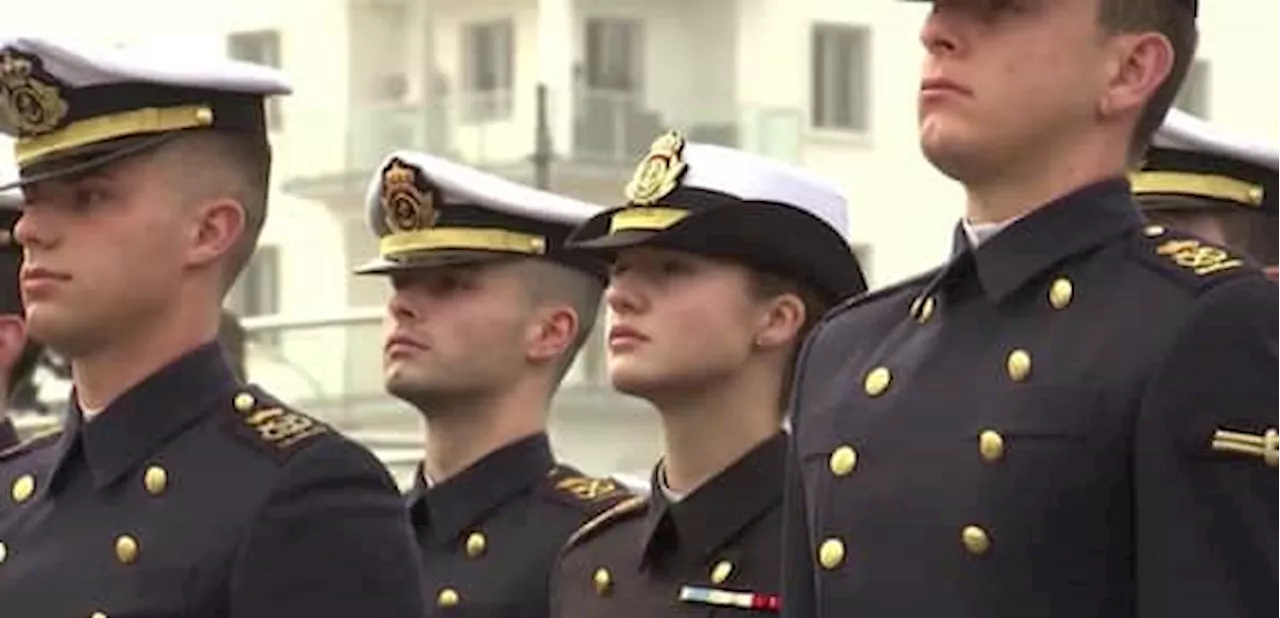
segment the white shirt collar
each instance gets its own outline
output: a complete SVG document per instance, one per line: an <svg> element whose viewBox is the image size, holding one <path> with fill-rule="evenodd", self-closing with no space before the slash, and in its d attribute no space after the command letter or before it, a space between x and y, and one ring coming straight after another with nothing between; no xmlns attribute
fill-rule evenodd
<svg viewBox="0 0 1280 618"><path fill-rule="evenodd" d="M972 223L966 219L962 219L961 224L967 238L972 248L976 248L1006 228L1017 220L1017 218L997 222Z"/></svg>

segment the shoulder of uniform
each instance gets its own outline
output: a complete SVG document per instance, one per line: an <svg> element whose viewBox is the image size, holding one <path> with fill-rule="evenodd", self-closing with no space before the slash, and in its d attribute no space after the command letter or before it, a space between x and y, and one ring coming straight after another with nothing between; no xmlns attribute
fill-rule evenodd
<svg viewBox="0 0 1280 618"><path fill-rule="evenodd" d="M282 464L291 457L312 445L335 437L336 433L328 424L290 408L257 386L249 385L238 390L225 402L218 404L225 407L227 416L223 425L232 435L256 451L269 456Z"/></svg>
<svg viewBox="0 0 1280 618"><path fill-rule="evenodd" d="M886 303L892 303L906 296L914 296L943 268L939 266L910 277L906 279L850 298L838 305L825 315L824 321L828 321L851 310Z"/></svg>
<svg viewBox="0 0 1280 618"><path fill-rule="evenodd" d="M609 509L634 495L624 484L612 478L588 476L570 466L558 464L548 473L546 482L542 484L543 493L550 501L568 506L581 513L584 519L593 517Z"/></svg>
<svg viewBox="0 0 1280 618"><path fill-rule="evenodd" d="M649 502L647 496L633 495L618 502L611 507L597 514L571 534L565 544L566 550L582 543L614 524L645 512Z"/></svg>
<svg viewBox="0 0 1280 618"><path fill-rule="evenodd" d="M1156 273L1176 283L1189 291L1194 295L1198 295L1224 283L1250 277L1265 278L1260 268L1246 256L1231 249L1195 236L1157 226L1147 226L1134 245L1134 254L1137 261Z"/></svg>
<svg viewBox="0 0 1280 618"><path fill-rule="evenodd" d="M39 432L20 442L0 451L0 461L16 458L24 454L40 450L52 446L62 433L62 427L56 427Z"/></svg>

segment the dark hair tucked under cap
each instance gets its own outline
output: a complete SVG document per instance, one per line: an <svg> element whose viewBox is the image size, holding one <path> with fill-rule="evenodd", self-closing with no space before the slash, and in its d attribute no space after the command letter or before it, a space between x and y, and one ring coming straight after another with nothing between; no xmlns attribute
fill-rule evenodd
<svg viewBox="0 0 1280 618"><path fill-rule="evenodd" d="M746 152L718 146L686 142L680 133L673 131L657 137L626 189L627 205L599 213L577 229L568 241L569 248L608 257L623 247L645 245L674 249L740 262L752 268L805 282L832 303L867 290L861 267L846 238L847 205L838 187L804 170Z"/></svg>
<svg viewBox="0 0 1280 618"><path fill-rule="evenodd" d="M68 42L35 37L0 38L0 132L18 138L13 153L21 172L21 184L85 171L157 145L183 131L212 130L267 136L263 100L265 96L289 94L290 87L282 73L272 68L208 56L195 57L173 49L92 49Z"/></svg>
<svg viewBox="0 0 1280 618"><path fill-rule="evenodd" d="M1156 134L1139 170L1129 176L1133 191L1145 209L1214 208L1244 209L1275 217L1280 194L1277 188L1277 171L1280 167L1280 154L1275 147L1222 132L1200 119L1179 110L1170 111ZM1174 197L1183 199L1159 200L1142 199L1151 197Z"/></svg>
<svg viewBox="0 0 1280 618"><path fill-rule="evenodd" d="M355 270L359 274L383 274L399 270L517 258L539 258L560 263L604 280L607 266L594 257L564 250L563 242L574 227L604 207L522 185L443 158L412 151L398 151L388 155L371 180L366 200L369 227L379 239L379 258Z"/></svg>

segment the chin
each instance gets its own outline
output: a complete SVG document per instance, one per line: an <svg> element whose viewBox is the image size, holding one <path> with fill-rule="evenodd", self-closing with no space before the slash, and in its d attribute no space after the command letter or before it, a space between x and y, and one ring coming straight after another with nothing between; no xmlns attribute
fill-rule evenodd
<svg viewBox="0 0 1280 618"><path fill-rule="evenodd" d="M611 385L614 389L622 393L634 396L643 397L648 393L660 389L666 381L662 371L636 359L611 359L608 364L608 374Z"/></svg>
<svg viewBox="0 0 1280 618"><path fill-rule="evenodd" d="M967 169L978 161L972 154L972 149L967 145L968 141L945 128L935 124L922 126L920 137L920 146L924 158L939 171L950 178L963 182L969 176Z"/></svg>
<svg viewBox="0 0 1280 618"><path fill-rule="evenodd" d="M67 357L81 356L89 347L89 343L93 338L83 328L79 328L75 320L53 307L40 303L26 308L25 320L28 337L41 343Z"/></svg>

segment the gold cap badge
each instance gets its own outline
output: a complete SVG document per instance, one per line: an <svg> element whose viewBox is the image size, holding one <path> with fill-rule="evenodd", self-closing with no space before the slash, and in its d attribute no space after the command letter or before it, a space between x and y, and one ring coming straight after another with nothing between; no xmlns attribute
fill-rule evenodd
<svg viewBox="0 0 1280 618"><path fill-rule="evenodd" d="M654 204L677 188L688 166L680 159L686 142L679 132L674 130L661 135L653 142L647 155L637 168L632 179L625 188L625 196L632 205L643 206Z"/></svg>
<svg viewBox="0 0 1280 618"><path fill-rule="evenodd" d="M68 106L56 86L43 82L32 76L33 64L31 60L9 52L0 54L0 120L17 130L20 135L37 135L51 131L58 127L68 113Z"/></svg>
<svg viewBox="0 0 1280 618"><path fill-rule="evenodd" d="M429 192L419 188L417 182L417 170L395 158L383 173L383 179L380 198L386 224L392 233L428 229L434 225L438 217L434 196Z"/></svg>

